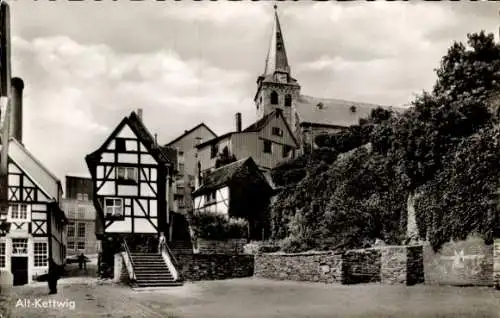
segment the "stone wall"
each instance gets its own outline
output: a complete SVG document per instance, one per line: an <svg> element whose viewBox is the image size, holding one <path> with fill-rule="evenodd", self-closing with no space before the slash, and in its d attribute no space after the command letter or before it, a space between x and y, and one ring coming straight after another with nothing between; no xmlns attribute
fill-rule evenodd
<svg viewBox="0 0 500 318"><path fill-rule="evenodd" d="M495 239L494 244L494 261L493 274L494 284L497 289L500 289L500 239Z"/></svg>
<svg viewBox="0 0 500 318"><path fill-rule="evenodd" d="M373 282L381 282L381 250L373 248L375 249L368 249L352 250L346 251L342 257L342 283L345 284L368 283Z"/></svg>
<svg viewBox="0 0 500 318"><path fill-rule="evenodd" d="M426 284L468 285L485 286L493 286L493 245L486 245L481 237L470 237L463 241L449 242L443 245L439 251L435 252L431 246L425 246L423 256L424 260L425 278Z"/></svg>
<svg viewBox="0 0 500 318"><path fill-rule="evenodd" d="M255 276L265 278L281 280L310 281L317 282L350 284L363 283L402 284L411 285L424 282L422 251L422 246L386 246L368 249L351 250L341 254L330 252L317 252L290 254L277 253L259 254L255 255Z"/></svg>
<svg viewBox="0 0 500 318"><path fill-rule="evenodd" d="M181 275L184 280L192 281L207 280L215 280L235 278L248 277L253 276L254 270L254 255L239 255L217 254L185 254L185 255L176 255L177 264L176 266Z"/></svg>
<svg viewBox="0 0 500 318"><path fill-rule="evenodd" d="M325 253L310 253L288 254L259 254L255 256L255 270L254 275L258 277L281 280L309 281L331 283L341 282L342 259L342 255L327 252Z"/></svg>
<svg viewBox="0 0 500 318"><path fill-rule="evenodd" d="M232 254L230 255L239 254L244 254L244 247L247 243L247 239L239 239L217 240L212 240L198 239L195 248L195 253L202 254Z"/></svg>

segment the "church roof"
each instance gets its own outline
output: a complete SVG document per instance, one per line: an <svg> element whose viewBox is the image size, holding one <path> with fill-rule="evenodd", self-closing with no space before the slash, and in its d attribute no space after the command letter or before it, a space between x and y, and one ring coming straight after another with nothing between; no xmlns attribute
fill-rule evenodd
<svg viewBox="0 0 500 318"><path fill-rule="evenodd" d="M359 119L368 117L373 109L380 107L386 109L391 109L397 112L402 112L406 110L405 108L374 104L361 102L335 99L318 98L304 95L300 95L296 103L296 108L300 123L314 124L319 125L345 127L358 124Z"/></svg>

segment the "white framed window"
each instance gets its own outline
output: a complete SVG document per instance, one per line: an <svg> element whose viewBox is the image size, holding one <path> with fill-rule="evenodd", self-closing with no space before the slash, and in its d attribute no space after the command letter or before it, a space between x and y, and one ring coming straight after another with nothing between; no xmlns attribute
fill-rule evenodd
<svg viewBox="0 0 500 318"><path fill-rule="evenodd" d="M120 198L105 198L104 203L105 217L123 217L123 200Z"/></svg>
<svg viewBox="0 0 500 318"><path fill-rule="evenodd" d="M48 265L48 259L47 261L48 255L48 244L45 242L34 242L34 266L37 267L44 267Z"/></svg>
<svg viewBox="0 0 500 318"><path fill-rule="evenodd" d="M85 248L85 242L81 242L81 241L77 243L77 249L80 250L84 250Z"/></svg>
<svg viewBox="0 0 500 318"><path fill-rule="evenodd" d="M83 219L85 218L85 214L86 210L84 206L79 206L77 209L78 213L77 216L79 219Z"/></svg>
<svg viewBox="0 0 500 318"><path fill-rule="evenodd" d="M116 176L117 180L122 180L133 181L137 182L138 178L138 173L137 168L131 167L117 167L116 170Z"/></svg>
<svg viewBox="0 0 500 318"><path fill-rule="evenodd" d="M6 264L6 243L4 242L0 242L0 268L5 268Z"/></svg>
<svg viewBox="0 0 500 318"><path fill-rule="evenodd" d="M12 254L15 255L28 255L28 239L26 238L13 238L12 241Z"/></svg>
<svg viewBox="0 0 500 318"><path fill-rule="evenodd" d="M67 250L73 251L75 248L75 242L73 241L68 241L67 244Z"/></svg>
<svg viewBox="0 0 500 318"><path fill-rule="evenodd" d="M83 199L84 201L88 201L89 199L89 197L87 193L83 193Z"/></svg>
<svg viewBox="0 0 500 318"><path fill-rule="evenodd" d="M69 222L67 226L67 237L74 237L75 235L75 224L73 222Z"/></svg>
<svg viewBox="0 0 500 318"><path fill-rule="evenodd" d="M29 209L27 204L13 204L9 205L9 213L11 220L29 221Z"/></svg>

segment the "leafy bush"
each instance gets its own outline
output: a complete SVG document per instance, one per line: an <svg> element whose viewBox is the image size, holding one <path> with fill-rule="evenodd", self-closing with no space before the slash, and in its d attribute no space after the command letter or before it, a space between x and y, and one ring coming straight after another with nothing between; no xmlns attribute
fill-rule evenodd
<svg viewBox="0 0 500 318"><path fill-rule="evenodd" d="M207 212L200 212L202 213L197 213L191 216L191 225L195 233L196 237L213 240L223 240L235 238L246 238L248 234L248 221L240 218L232 218L228 219L225 215Z"/></svg>

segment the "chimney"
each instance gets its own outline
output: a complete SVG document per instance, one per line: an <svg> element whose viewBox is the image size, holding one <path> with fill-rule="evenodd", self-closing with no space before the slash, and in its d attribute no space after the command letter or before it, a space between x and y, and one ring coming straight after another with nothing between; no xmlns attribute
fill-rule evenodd
<svg viewBox="0 0 500 318"><path fill-rule="evenodd" d="M23 120L23 95L24 83L22 79L17 77L13 77L11 81L12 92L11 95L12 96L11 103L12 108L11 117L11 122L10 137L14 137L18 142L22 144Z"/></svg>
<svg viewBox="0 0 500 318"><path fill-rule="evenodd" d="M242 128L242 124L241 113L236 113L236 117L235 115L236 121L236 132L241 132Z"/></svg>
<svg viewBox="0 0 500 318"><path fill-rule="evenodd" d="M142 118L143 112L142 108L138 108L136 112L138 118L142 121Z"/></svg>

